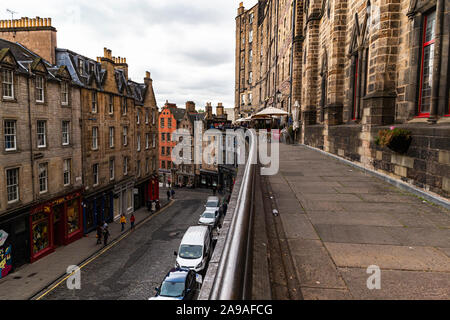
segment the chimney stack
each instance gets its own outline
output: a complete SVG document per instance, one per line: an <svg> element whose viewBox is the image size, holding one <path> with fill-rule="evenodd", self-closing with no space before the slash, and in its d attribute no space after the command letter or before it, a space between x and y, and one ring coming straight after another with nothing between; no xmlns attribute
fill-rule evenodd
<svg viewBox="0 0 450 320"><path fill-rule="evenodd" d="M245 8L243 2L240 2L238 10L238 15L240 15L244 13L245 12Z"/></svg>
<svg viewBox="0 0 450 320"><path fill-rule="evenodd" d="M193 101L187 101L186 104L186 112L191 113L196 113L196 109L195 104Z"/></svg>
<svg viewBox="0 0 450 320"><path fill-rule="evenodd" d="M224 116L224 108L222 103L218 103L218 106L216 108L216 115L219 116Z"/></svg>

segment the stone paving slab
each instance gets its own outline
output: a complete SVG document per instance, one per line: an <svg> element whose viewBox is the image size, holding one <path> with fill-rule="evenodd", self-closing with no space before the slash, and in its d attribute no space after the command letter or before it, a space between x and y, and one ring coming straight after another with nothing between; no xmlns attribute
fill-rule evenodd
<svg viewBox="0 0 450 320"><path fill-rule="evenodd" d="M289 238L289 246L296 268L304 299L335 299L339 300L358 299L449 299L450 251L450 211L439 206L433 205L386 182L340 162L321 153L302 146L280 145L280 153L284 155L280 160L281 171L274 177L269 177L269 181L275 183L277 188L273 188L285 232ZM369 276L366 271L372 264L381 267L384 289L376 292L368 291L366 283Z"/></svg>
<svg viewBox="0 0 450 320"><path fill-rule="evenodd" d="M446 255L435 248L429 247L413 247L380 245L352 244L333 243L324 243L331 256L338 267L344 267L367 268L373 265L379 266L382 269L419 271L436 272L450 272L450 260Z"/></svg>
<svg viewBox="0 0 450 320"><path fill-rule="evenodd" d="M350 290L360 300L378 300L382 299L401 300L446 300L450 299L450 273L438 273L406 271L390 270L381 270L381 290L369 290L367 287L367 280L369 276L366 269L350 268L341 268L339 270Z"/></svg>

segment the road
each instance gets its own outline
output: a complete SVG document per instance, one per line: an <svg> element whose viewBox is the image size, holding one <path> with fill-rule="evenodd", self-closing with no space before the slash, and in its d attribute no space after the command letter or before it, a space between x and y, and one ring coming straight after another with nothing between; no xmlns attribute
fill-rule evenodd
<svg viewBox="0 0 450 320"><path fill-rule="evenodd" d="M177 190L175 203L159 215L137 229L127 237L81 270L81 290L68 290L65 281L41 300L146 300L155 294L155 287L159 286L166 274L174 265L176 258L173 252L178 250L179 245L185 232L190 226L197 225L199 217L203 211L207 197L212 195L210 190L197 190L191 191Z"/></svg>

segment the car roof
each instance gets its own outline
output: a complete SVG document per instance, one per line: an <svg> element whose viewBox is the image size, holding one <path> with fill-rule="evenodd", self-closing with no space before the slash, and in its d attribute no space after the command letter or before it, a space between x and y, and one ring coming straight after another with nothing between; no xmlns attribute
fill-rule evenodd
<svg viewBox="0 0 450 320"><path fill-rule="evenodd" d="M164 280L164 282L166 281L178 283L179 282L185 282L187 276L189 272L190 271L186 269L182 269L178 268L180 269L173 269L169 272Z"/></svg>
<svg viewBox="0 0 450 320"><path fill-rule="evenodd" d="M203 213L209 212L214 213L218 211L217 208L209 207L207 207L204 211Z"/></svg>
<svg viewBox="0 0 450 320"><path fill-rule="evenodd" d="M207 201L219 201L219 198L215 196L210 196L212 197L208 197Z"/></svg>
<svg viewBox="0 0 450 320"><path fill-rule="evenodd" d="M209 231L208 227L204 226L193 226L188 229L183 238L181 244L192 245L203 245L204 243L205 236Z"/></svg>

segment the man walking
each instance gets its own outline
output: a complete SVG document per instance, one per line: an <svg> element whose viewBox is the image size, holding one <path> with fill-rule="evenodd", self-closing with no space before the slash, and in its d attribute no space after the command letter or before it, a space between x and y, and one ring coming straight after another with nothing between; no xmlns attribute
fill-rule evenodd
<svg viewBox="0 0 450 320"><path fill-rule="evenodd" d="M107 224L103 231L104 245L106 248L108 241L108 239L110 234L108 228Z"/></svg>
<svg viewBox="0 0 450 320"><path fill-rule="evenodd" d="M167 190L167 200L170 201L171 194L170 190Z"/></svg>
<svg viewBox="0 0 450 320"><path fill-rule="evenodd" d="M102 237L103 229L100 223L98 223L97 230L97 245L102 243Z"/></svg>
<svg viewBox="0 0 450 320"><path fill-rule="evenodd" d="M175 193L174 189L172 189L171 192L172 199L174 199Z"/></svg>
<svg viewBox="0 0 450 320"><path fill-rule="evenodd" d="M133 213L130 218L131 228L131 230L134 230L135 228L135 217Z"/></svg>
<svg viewBox="0 0 450 320"><path fill-rule="evenodd" d="M127 221L125 215L122 215L120 220L121 226L122 224L122 228L121 232L123 232L125 228L125 225Z"/></svg>

